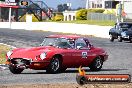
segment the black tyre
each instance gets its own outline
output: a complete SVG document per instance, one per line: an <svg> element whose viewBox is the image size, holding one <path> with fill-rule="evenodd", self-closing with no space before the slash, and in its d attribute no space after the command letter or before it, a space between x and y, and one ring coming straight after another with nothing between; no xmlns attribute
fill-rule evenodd
<svg viewBox="0 0 132 88"><path fill-rule="evenodd" d="M100 58L102 57L96 57L92 63L89 67L91 71L97 71L101 70L103 63L102 59Z"/></svg>
<svg viewBox="0 0 132 88"><path fill-rule="evenodd" d="M19 68L15 67L17 66L9 65L9 70L14 74L20 74L24 69Z"/></svg>
<svg viewBox="0 0 132 88"><path fill-rule="evenodd" d="M110 36L110 41L113 42L114 42L114 38L111 34Z"/></svg>
<svg viewBox="0 0 132 88"><path fill-rule="evenodd" d="M49 66L46 70L47 74L48 73L54 74L60 72L61 68L61 62L60 57L54 57L51 61Z"/></svg>
<svg viewBox="0 0 132 88"><path fill-rule="evenodd" d="M120 36L118 36L118 42L122 42L122 37Z"/></svg>

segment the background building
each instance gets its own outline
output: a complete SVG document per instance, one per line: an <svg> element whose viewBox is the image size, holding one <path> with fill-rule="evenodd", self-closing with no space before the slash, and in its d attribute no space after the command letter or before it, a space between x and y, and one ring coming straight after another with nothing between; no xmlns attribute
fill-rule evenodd
<svg viewBox="0 0 132 88"><path fill-rule="evenodd" d="M91 8L95 8L99 9L97 8L105 9L105 13L115 13L115 15L122 15L123 17L123 19L132 19L132 0L87 0L86 7L86 9ZM121 6L118 5L121 4Z"/></svg>

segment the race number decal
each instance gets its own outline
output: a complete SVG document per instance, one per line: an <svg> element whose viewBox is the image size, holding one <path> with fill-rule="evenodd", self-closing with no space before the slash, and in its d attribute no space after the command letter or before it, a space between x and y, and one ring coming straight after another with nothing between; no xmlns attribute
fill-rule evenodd
<svg viewBox="0 0 132 88"><path fill-rule="evenodd" d="M87 58L87 52L82 52L82 58Z"/></svg>

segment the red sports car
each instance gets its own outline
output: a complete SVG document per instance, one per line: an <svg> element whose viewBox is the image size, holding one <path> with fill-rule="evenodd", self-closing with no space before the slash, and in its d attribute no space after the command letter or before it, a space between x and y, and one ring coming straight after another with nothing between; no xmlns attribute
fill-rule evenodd
<svg viewBox="0 0 132 88"><path fill-rule="evenodd" d="M41 70L43 69L47 71L45 72L52 73L56 73L64 71L68 68L78 68L79 66L88 67L91 69L89 70L97 71L101 70L103 63L103 62L107 60L108 56L107 52L102 49L103 48L95 47L90 44L89 40L87 38L78 36L76 35L51 35L49 36L44 38L44 41L39 45L41 46L30 48L19 48L8 52L6 56L7 56L7 60L9 63L9 68L12 73L16 74L20 74L23 70L28 68L37 70Z"/></svg>

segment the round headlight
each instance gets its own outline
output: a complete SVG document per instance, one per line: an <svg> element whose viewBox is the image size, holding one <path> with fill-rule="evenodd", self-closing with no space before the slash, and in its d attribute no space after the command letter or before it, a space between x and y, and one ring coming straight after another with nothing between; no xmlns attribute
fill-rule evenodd
<svg viewBox="0 0 132 88"><path fill-rule="evenodd" d="M7 54L8 58L9 57L11 56L13 52L12 51L8 51Z"/></svg>
<svg viewBox="0 0 132 88"><path fill-rule="evenodd" d="M40 57L43 61L46 57L46 53L41 53L40 56Z"/></svg>
<svg viewBox="0 0 132 88"><path fill-rule="evenodd" d="M125 32L124 32L122 33L121 33L123 37L127 36Z"/></svg>

